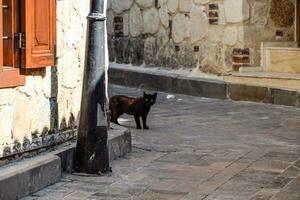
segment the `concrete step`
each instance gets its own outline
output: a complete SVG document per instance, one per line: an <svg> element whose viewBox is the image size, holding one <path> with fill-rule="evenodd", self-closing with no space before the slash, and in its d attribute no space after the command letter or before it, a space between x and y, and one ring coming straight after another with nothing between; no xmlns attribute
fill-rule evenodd
<svg viewBox="0 0 300 200"><path fill-rule="evenodd" d="M261 72L255 71L249 72L250 71L246 72L232 73L229 75L224 77L225 82L235 84L240 84L256 86L281 89L283 90L296 91L300 91L300 73L289 73L267 72Z"/></svg>
<svg viewBox="0 0 300 200"><path fill-rule="evenodd" d="M196 96L221 99L229 99L239 101L248 101L259 102L282 105L300 107L300 93L299 88L290 90L285 88L273 87L267 84L256 85L253 81L251 85L249 82L242 82L240 77L234 76L225 76L224 80L210 79L198 77L191 77L187 75L175 75L170 71L161 71L156 68L131 67L118 65L111 65L109 71L109 82L113 84L146 89ZM259 77L256 78L256 83L259 83ZM249 77L242 77L245 79ZM297 80L300 84L300 80Z"/></svg>
<svg viewBox="0 0 300 200"><path fill-rule="evenodd" d="M62 172L66 172L68 173L72 172L74 155L76 146L75 142L71 143L65 144L56 147L50 151L44 153L38 156L11 163L0 168L0 200L15 200L35 192L60 180ZM110 160L114 160L122 157L131 151L131 134L129 130L119 126L113 125L113 129L109 130L108 137L108 147Z"/></svg>

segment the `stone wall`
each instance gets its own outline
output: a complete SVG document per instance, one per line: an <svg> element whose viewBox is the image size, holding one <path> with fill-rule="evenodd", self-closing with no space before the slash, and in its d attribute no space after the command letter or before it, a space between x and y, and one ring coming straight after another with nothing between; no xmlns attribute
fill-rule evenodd
<svg viewBox="0 0 300 200"><path fill-rule="evenodd" d="M48 67L44 69L31 71L27 72L26 81L26 85L16 88L0 89L0 157L7 156L16 153L32 149L45 144L51 144L52 140L63 140L63 137L69 138L73 135L67 134L61 137L57 133L74 127L77 119L80 107L82 78L84 60L85 42L86 18L89 9L89 5L88 1L76 0L62 0L57 2L57 65L53 67ZM49 137L54 134L56 137Z"/></svg>
<svg viewBox="0 0 300 200"><path fill-rule="evenodd" d="M260 63L260 43L266 41L293 41L294 33L294 0L180 0L110 0L108 7L108 20L107 25L108 29L110 61L135 65L159 66L173 68L199 68L201 71L209 73L220 74L242 66L258 66Z"/></svg>

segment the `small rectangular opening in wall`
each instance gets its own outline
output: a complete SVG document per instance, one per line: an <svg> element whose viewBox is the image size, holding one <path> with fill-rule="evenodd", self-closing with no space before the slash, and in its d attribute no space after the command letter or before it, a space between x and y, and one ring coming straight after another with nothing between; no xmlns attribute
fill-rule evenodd
<svg viewBox="0 0 300 200"><path fill-rule="evenodd" d="M159 8L159 5L158 0L155 0L155 7L158 8Z"/></svg>
<svg viewBox="0 0 300 200"><path fill-rule="evenodd" d="M247 67L251 66L250 61L250 49L248 48L234 48L232 54L232 59L233 65L232 65L234 70L238 70L241 67Z"/></svg>
<svg viewBox="0 0 300 200"><path fill-rule="evenodd" d="M277 40L281 40L282 39L284 35L283 31L277 30L275 35L276 39Z"/></svg>
<svg viewBox="0 0 300 200"><path fill-rule="evenodd" d="M284 37L282 36L284 35L283 31L276 31L276 36Z"/></svg>
<svg viewBox="0 0 300 200"><path fill-rule="evenodd" d="M169 29L170 27L169 35L169 39L173 38L172 37L172 27L173 29L172 24L172 20L169 20Z"/></svg>
<svg viewBox="0 0 300 200"><path fill-rule="evenodd" d="M194 46L194 52L199 52L199 46Z"/></svg>
<svg viewBox="0 0 300 200"><path fill-rule="evenodd" d="M177 44L175 47L175 51L178 52L180 51L180 48Z"/></svg>
<svg viewBox="0 0 300 200"><path fill-rule="evenodd" d="M216 18L216 20L219 16L217 11L212 11L210 12L209 13L209 18Z"/></svg>
<svg viewBox="0 0 300 200"><path fill-rule="evenodd" d="M114 19L114 35L117 37L122 37L124 35L123 28L123 17L121 16L115 16Z"/></svg>
<svg viewBox="0 0 300 200"><path fill-rule="evenodd" d="M219 21L219 5L216 3L212 3L214 4L209 4L208 7L208 16L209 24L213 25L217 25Z"/></svg>
<svg viewBox="0 0 300 200"><path fill-rule="evenodd" d="M219 5L216 3L212 3L214 4L209 4L209 10L218 10L219 9Z"/></svg>

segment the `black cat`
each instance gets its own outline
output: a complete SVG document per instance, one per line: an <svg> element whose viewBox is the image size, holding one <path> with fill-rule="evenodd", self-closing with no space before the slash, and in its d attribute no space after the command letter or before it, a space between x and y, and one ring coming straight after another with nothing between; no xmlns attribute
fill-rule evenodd
<svg viewBox="0 0 300 200"><path fill-rule="evenodd" d="M147 116L150 110L151 106L155 104L157 95L157 93L151 94L146 94L144 91L143 96L144 97L136 98L135 98L119 95L111 97L109 103L109 108L111 112L111 122L118 124L118 119L121 115L125 113L130 115L134 115L135 120L137 128L137 129L141 129L140 118L141 117L142 118L143 126L144 129L149 129L149 128L146 123L147 123Z"/></svg>

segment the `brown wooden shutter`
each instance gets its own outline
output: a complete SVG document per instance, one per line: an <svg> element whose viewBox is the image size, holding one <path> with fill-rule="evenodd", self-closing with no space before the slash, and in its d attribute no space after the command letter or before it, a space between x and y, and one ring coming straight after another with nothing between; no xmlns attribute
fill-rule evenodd
<svg viewBox="0 0 300 200"><path fill-rule="evenodd" d="M23 5L25 9L24 25L25 31L25 46L22 47L22 55L24 56L22 66L26 68L40 68L48 66L54 65L55 61L55 55L56 33L56 0L24 0Z"/></svg>

